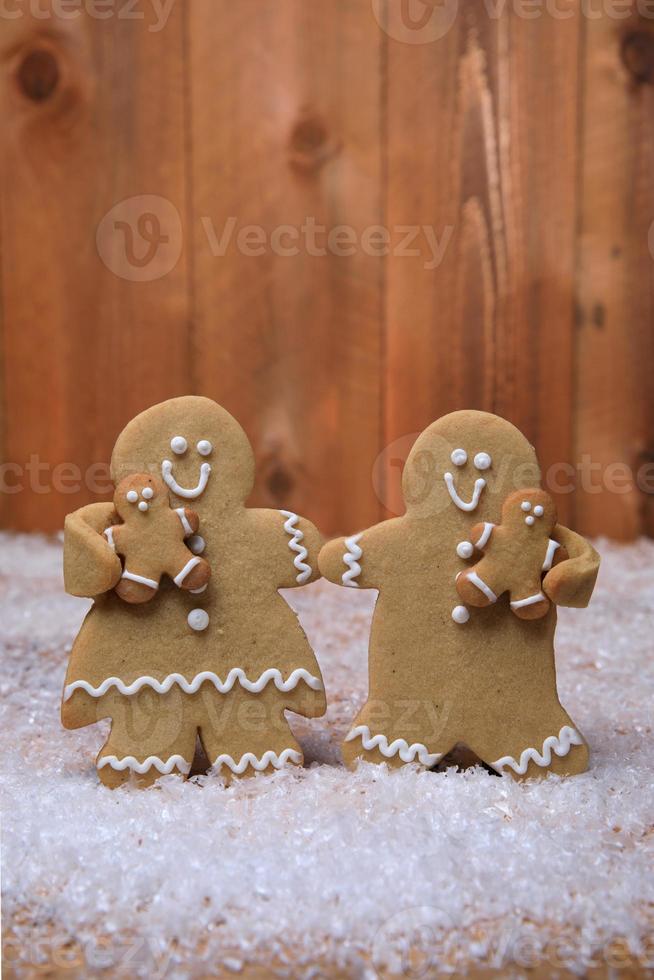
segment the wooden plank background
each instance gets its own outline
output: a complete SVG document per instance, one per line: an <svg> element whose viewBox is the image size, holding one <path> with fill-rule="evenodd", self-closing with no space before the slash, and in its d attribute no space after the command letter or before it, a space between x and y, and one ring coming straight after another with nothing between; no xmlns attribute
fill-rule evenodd
<svg viewBox="0 0 654 980"><path fill-rule="evenodd" d="M399 473L415 434L440 414L468 405L510 417L535 442L564 519L584 532L626 539L654 531L654 303L654 12L645 3L501 3L488 0L220 0L102 5L83 3L66 16L42 0L37 17L28 3L0 19L2 131L2 315L0 341L0 525L23 530L57 530L69 510L106 493L106 466L116 434L137 411L159 400L189 391L211 395L239 417L254 443L259 467L254 503L295 508L315 520L327 534L357 528L401 509Z"/></svg>

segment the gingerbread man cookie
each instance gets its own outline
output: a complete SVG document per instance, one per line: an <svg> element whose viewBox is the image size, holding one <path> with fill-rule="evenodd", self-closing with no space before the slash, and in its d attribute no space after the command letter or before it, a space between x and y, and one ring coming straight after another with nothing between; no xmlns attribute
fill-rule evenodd
<svg viewBox="0 0 654 980"><path fill-rule="evenodd" d="M245 508L254 480L254 456L244 431L224 409L204 397L180 397L152 407L129 423L116 442L110 465L115 486L134 474L151 473L154 487L163 480L173 509L182 509L193 533L186 539L189 550L210 563L213 573L206 590L196 595L164 576L150 602L127 604L114 592L125 570L104 532L120 533L112 503L91 504L66 518L63 568L68 592L96 599L73 645L62 698L62 722L71 730L111 717L111 731L96 760L101 781L112 787L132 777L144 785L167 773L189 774L198 739L208 763L227 777L301 765L304 756L285 719L287 709L311 718L325 713L325 693L318 664L295 614L277 590L303 585L318 578L317 559L321 538L312 524L292 512ZM185 509L191 503L199 521L199 531ZM182 517L169 510L171 520L183 524ZM142 495L134 506L153 501Z"/></svg>
<svg viewBox="0 0 654 980"><path fill-rule="evenodd" d="M177 586L198 595L206 589L211 575L211 568L206 560L192 553L184 543L184 539L198 531L199 519L193 510L181 507L171 511L167 489L162 481L149 474L133 474L122 480L116 489L114 501L117 517L124 523L108 527L103 533L111 546L124 562L122 576L115 590L120 597L130 603L145 603L156 595L162 575L168 575Z"/></svg>
<svg viewBox="0 0 654 980"><path fill-rule="evenodd" d="M542 775L550 771L569 774L586 770L589 750L578 728L558 700L554 653L556 605L585 606L589 602L598 570L599 556L585 540L558 523L548 534L567 556L545 573L541 589L552 603L544 616L530 621L511 613L508 592L484 609L461 600L456 587L457 576L470 567L479 526L500 524L505 499L518 490L526 501L528 490L540 485L540 473L534 449L513 425L489 413L466 411L451 414L430 425L418 438L405 465L402 482L407 513L349 537L332 541L322 549L319 562L323 576L346 587L379 589L369 645L369 689L367 702L355 720L343 746L344 759L350 767L359 759L396 766L413 762L432 769L455 745L463 743L482 761L517 778Z"/></svg>
<svg viewBox="0 0 654 980"><path fill-rule="evenodd" d="M551 497L543 489L518 490L509 496L503 504L501 524L497 525L487 522L475 525L471 531L470 542L463 542L459 547L459 555L472 555L476 551L483 552L484 557L469 570L460 572L456 579L457 593L468 606L485 607L495 603L500 595L508 591L511 611L522 619L537 619L545 616L551 603L542 590L541 577L568 556L566 550L551 535L557 523L556 507Z"/></svg>

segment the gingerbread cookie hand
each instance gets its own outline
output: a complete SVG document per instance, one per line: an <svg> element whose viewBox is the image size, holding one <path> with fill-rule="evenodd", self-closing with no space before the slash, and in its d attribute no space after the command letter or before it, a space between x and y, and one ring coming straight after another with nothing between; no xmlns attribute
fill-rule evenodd
<svg viewBox="0 0 654 980"><path fill-rule="evenodd" d="M114 511L111 503L95 503L84 507L66 517L64 528L64 581L66 590L69 594L81 597L94 598L112 590L120 579L122 569L120 560L101 533L113 519Z"/></svg>
<svg viewBox="0 0 654 980"><path fill-rule="evenodd" d="M123 571L114 591L126 602L136 604L147 602L156 595L162 575L168 575L179 588L195 593L203 592L211 576L211 568L206 560L193 554L183 541L198 530L199 520L195 512L188 508L171 509L166 489L161 481L149 474L131 474L118 483L114 497L114 506L121 523L105 528L104 535L112 549L123 559Z"/></svg>
<svg viewBox="0 0 654 980"><path fill-rule="evenodd" d="M476 607L484 607L494 604L502 593L509 592L511 611L521 619L533 620L545 616L551 604L541 584L542 575L567 557L566 549L552 537L557 519L555 504L549 494L538 488L515 491L507 497L503 505L501 523L497 525L487 522L472 527L469 554L480 552L484 555L473 567L458 574L456 581L457 592L466 604Z"/></svg>

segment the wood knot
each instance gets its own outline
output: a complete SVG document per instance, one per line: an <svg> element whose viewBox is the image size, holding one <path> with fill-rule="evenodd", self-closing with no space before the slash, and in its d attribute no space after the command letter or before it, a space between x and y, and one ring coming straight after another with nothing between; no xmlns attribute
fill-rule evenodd
<svg viewBox="0 0 654 980"><path fill-rule="evenodd" d="M38 47L27 51L21 58L16 70L16 81L21 92L26 98L36 103L42 103L51 97L59 86L61 74L58 61L55 55L48 47Z"/></svg>
<svg viewBox="0 0 654 980"><path fill-rule="evenodd" d="M327 127L320 116L312 112L304 111L293 127L289 140L289 163L295 168L304 172L315 172L321 169L325 163L339 152L341 146L330 137Z"/></svg>
<svg viewBox="0 0 654 980"><path fill-rule="evenodd" d="M623 63L636 82L643 84L652 84L654 80L654 35L646 31L635 31L625 36L622 41L621 50L621 55Z"/></svg>

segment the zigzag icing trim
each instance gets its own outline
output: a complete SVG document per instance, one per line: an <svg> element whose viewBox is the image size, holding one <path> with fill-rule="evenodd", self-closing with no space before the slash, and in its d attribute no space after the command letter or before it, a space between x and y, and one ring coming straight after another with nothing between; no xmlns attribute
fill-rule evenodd
<svg viewBox="0 0 654 980"><path fill-rule="evenodd" d="M118 677L109 677L96 687L84 680L77 680L67 685L64 691L64 701L68 700L77 689L84 690L93 697L102 697L110 688L115 687L121 694L129 696L136 693L144 687L150 687L160 694L165 694L175 685L179 685L186 694L194 694L204 682L211 682L219 693L229 693L236 683L251 693L260 693L272 680L279 691L286 692L295 688L302 679L312 690L322 690L322 681L303 668L296 668L285 682L279 668L270 668L263 672L256 681L250 681L242 668L232 668L223 682L213 671L201 671L189 683L183 675L174 672L161 681L147 675L138 678L128 686Z"/></svg>
<svg viewBox="0 0 654 980"><path fill-rule="evenodd" d="M416 756L423 766L432 766L439 762L442 757L443 753L429 753L428 748L422 743L413 743L410 747L406 740L398 738L389 744L387 737L382 734L371 736L369 727L365 725L359 725L350 731L345 740L347 742L351 741L360 736L363 747L367 750L378 748L382 755L388 758L398 755L403 762L408 763L415 761Z"/></svg>
<svg viewBox="0 0 654 980"><path fill-rule="evenodd" d="M179 755L174 755L165 761L155 756L149 756L141 763L133 756L128 756L121 759L114 755L109 755L101 758L97 763L98 770L108 765L114 770L123 771L127 769L142 775L153 767L157 769L160 774L165 775L170 774L174 768L187 775L192 765Z"/></svg>
<svg viewBox="0 0 654 980"><path fill-rule="evenodd" d="M348 570L342 574L342 582L344 586L354 587L358 588L359 584L355 580L361 572L361 566L358 561L362 556L362 549L358 544L363 532L358 533L358 534L345 538L346 551L343 558L344 563L348 566Z"/></svg>
<svg viewBox="0 0 654 980"><path fill-rule="evenodd" d="M288 519L284 522L284 529L291 538L289 542L289 548L293 551L297 553L293 563L299 573L296 578L297 584L303 584L311 576L312 570L310 566L305 560L308 555L307 549L300 543L304 538L303 532L296 526L299 519L298 515L292 512L280 510L280 514Z"/></svg>
<svg viewBox="0 0 654 980"><path fill-rule="evenodd" d="M213 768L218 770L225 764L233 773L241 775L249 765L257 772L261 772L271 765L277 770L286 764L289 760L296 764L300 765L303 760L302 754L296 750L289 748L282 750L280 756L272 750L266 751L260 759L254 753L246 752L237 763L229 754L220 754L213 763Z"/></svg>
<svg viewBox="0 0 654 980"><path fill-rule="evenodd" d="M534 748L527 748L521 754L519 762L510 756L505 756L491 764L494 769L500 770L507 765L519 775L525 775L530 762L534 762L540 767L546 767L551 764L553 751L558 757L563 757L568 754L573 745L583 745L583 740L579 732L570 726L563 726L558 735L552 735L545 739L541 752Z"/></svg>

